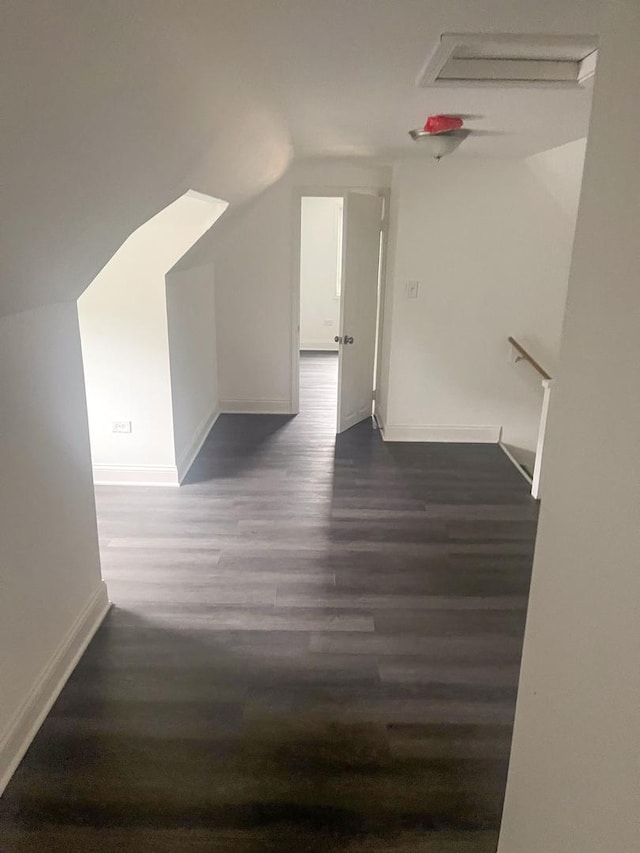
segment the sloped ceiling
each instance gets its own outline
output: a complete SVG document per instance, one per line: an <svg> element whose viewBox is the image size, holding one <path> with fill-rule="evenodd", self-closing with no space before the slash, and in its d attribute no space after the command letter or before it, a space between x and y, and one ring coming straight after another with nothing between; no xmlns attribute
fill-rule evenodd
<svg viewBox="0 0 640 853"><path fill-rule="evenodd" d="M405 133L432 112L461 112L478 116L471 126L500 131L500 135L467 140L459 155L526 156L585 135L590 103L589 93L529 90L418 90L414 81L443 31L504 31L565 34L598 32L597 0L354 0L3 0L0 31L0 207L0 315L77 297L132 231L191 187L237 205L281 177L293 157L350 156L389 161L398 156L419 156Z"/></svg>

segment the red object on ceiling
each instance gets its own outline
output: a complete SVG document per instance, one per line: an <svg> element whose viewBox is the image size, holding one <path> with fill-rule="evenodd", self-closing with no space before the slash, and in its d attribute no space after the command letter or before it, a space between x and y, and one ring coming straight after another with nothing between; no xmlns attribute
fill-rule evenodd
<svg viewBox="0 0 640 853"><path fill-rule="evenodd" d="M424 131L431 134L435 134L457 130L463 126L463 121L460 117L445 115L432 115L427 118L424 127Z"/></svg>

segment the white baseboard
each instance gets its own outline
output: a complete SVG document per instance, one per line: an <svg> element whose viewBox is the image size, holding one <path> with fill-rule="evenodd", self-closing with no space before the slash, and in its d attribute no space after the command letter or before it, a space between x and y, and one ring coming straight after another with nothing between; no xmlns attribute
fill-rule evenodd
<svg viewBox="0 0 640 853"><path fill-rule="evenodd" d="M103 620L110 607L106 587L103 581L98 590L89 600L45 667L22 704L0 736L0 796L4 790L80 658Z"/></svg>
<svg viewBox="0 0 640 853"><path fill-rule="evenodd" d="M503 443L499 442L500 447L508 458L513 464L526 481L530 484L531 486L533 482L532 478L518 461Z"/></svg>
<svg viewBox="0 0 640 853"><path fill-rule="evenodd" d="M381 430L383 439L388 442L435 442L458 443L498 443L501 433L501 426L463 426L429 425L420 426L387 424Z"/></svg>
<svg viewBox="0 0 640 853"><path fill-rule="evenodd" d="M217 405L213 412L208 415L202 422L195 431L191 441L187 447L180 456L177 462L178 482L182 483L184 479L200 450L210 431L220 415L220 407Z"/></svg>
<svg viewBox="0 0 640 853"><path fill-rule="evenodd" d="M303 352L305 351L338 352L339 346L333 342L328 343L316 342L312 342L308 343L300 344L300 351Z"/></svg>
<svg viewBox="0 0 640 853"><path fill-rule="evenodd" d="M98 464L93 464L93 477L95 485L158 486L179 486L187 473L210 431L220 414L220 407L217 407L196 429L190 443L180 456L176 465L158 466L117 466Z"/></svg>
<svg viewBox="0 0 640 853"><path fill-rule="evenodd" d="M290 400L240 400L228 399L220 401L220 409L222 413L231 414L294 414Z"/></svg>
<svg viewBox="0 0 640 853"><path fill-rule="evenodd" d="M93 464L93 475L94 485L175 486L179 486L178 468L174 465L160 466L118 466Z"/></svg>

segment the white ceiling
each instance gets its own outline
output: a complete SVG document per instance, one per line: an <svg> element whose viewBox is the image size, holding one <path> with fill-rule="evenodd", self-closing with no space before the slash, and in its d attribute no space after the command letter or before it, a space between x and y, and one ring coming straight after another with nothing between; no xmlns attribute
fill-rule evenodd
<svg viewBox="0 0 640 853"><path fill-rule="evenodd" d="M341 3L324 2L280 4L280 14L268 16L268 24L254 21L258 35L255 58L264 54L262 84L274 86L287 119L297 155L341 154L393 157L414 152L416 145L407 136L408 129L421 125L428 114L438 112L478 116L468 121L469 127L499 132L497 136L478 136L467 141L458 154L490 156L524 156L568 142L586 134L591 98L590 90L488 89L454 87L422 90L415 83L443 32L508 32L561 35L598 34L597 3L538 0L505 0L490 2L371 0L364 2L348 0ZM267 45L278 44L277 49L267 58Z"/></svg>
<svg viewBox="0 0 640 853"><path fill-rule="evenodd" d="M525 156L585 135L590 104L590 92L529 89L419 89L415 81L442 32L514 32L544 34L599 34L598 12L603 0L289 0L4 0L0 33L0 200L2 219L0 238L0 314L78 295L132 230L190 187L238 203L280 177L293 157L348 156L388 161L401 156L425 156L406 134L430 113L459 113L476 116L467 126L499 133L468 139L455 156Z"/></svg>

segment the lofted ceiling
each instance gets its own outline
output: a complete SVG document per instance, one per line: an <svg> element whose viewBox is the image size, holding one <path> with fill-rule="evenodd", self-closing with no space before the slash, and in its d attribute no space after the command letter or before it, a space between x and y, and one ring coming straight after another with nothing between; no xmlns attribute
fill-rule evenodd
<svg viewBox="0 0 640 853"><path fill-rule="evenodd" d="M294 0L3 0L0 33L0 207L0 315L78 296L130 232L191 187L237 204L260 191L283 174L293 157L345 156L389 162L398 157L422 155L406 133L432 112L470 114L468 126L497 133L469 138L456 156L526 156L585 135L590 107L590 90L418 88L416 80L442 32L477 32L598 35L600 2L596 0Z"/></svg>

